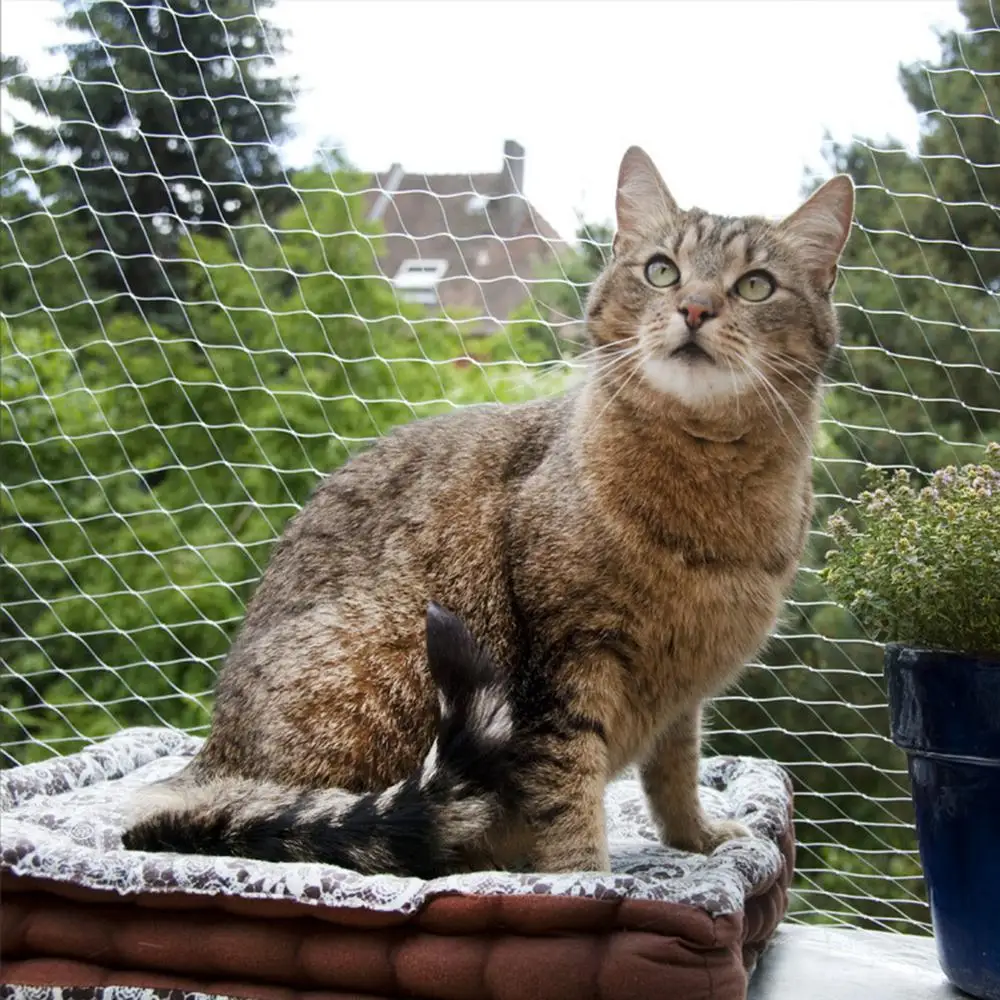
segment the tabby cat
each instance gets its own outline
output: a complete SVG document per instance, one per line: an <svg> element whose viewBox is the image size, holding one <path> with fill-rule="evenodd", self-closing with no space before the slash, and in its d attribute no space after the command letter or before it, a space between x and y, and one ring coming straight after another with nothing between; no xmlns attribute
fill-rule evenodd
<svg viewBox="0 0 1000 1000"><path fill-rule="evenodd" d="M853 216L854 188L848 176L833 177L783 222L680 210L647 154L633 146L620 164L612 259L589 293L587 323L594 346L587 378L559 397L510 406L486 406L410 423L333 473L289 525L277 545L219 680L211 735L185 771L152 792L125 838L126 847L335 863L361 871L429 876L471 869L606 870L609 864L603 809L605 786L622 768L636 763L665 843L700 853L748 833L738 822L713 822L700 809L697 783L702 702L730 683L767 640L796 571L812 516L811 449L823 367L838 335L831 293Z"/></svg>

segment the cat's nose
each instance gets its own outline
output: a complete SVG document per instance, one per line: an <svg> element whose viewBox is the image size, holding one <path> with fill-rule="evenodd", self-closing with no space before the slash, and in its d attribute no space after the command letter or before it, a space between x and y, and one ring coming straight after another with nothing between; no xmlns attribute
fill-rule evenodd
<svg viewBox="0 0 1000 1000"><path fill-rule="evenodd" d="M691 296L683 301L679 307L679 311L684 317L687 327L692 331L700 328L706 320L714 318L717 314L709 300L703 298Z"/></svg>

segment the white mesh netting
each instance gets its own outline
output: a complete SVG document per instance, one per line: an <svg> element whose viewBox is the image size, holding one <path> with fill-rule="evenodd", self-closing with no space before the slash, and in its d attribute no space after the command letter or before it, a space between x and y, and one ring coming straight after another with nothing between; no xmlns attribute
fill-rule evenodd
<svg viewBox="0 0 1000 1000"><path fill-rule="evenodd" d="M266 17L234 0L70 4L76 33L61 77L37 80L16 60L5 58L0 276L2 296L2 585L2 753L6 766L72 750L127 725L159 724L204 733L214 677L275 538L321 476L397 422L482 400L516 400L557 390L580 369L579 321L586 289L609 245L610 230L595 224L565 244L523 195L524 150L509 142L495 173L427 175L394 167L374 174L350 167L341 149L325 149L310 169L287 170L276 152L295 100L269 62L283 42ZM838 288L845 342L831 373L815 472L820 505L810 551L783 630L760 663L715 707L712 750L771 756L789 769L796 782L800 854L792 917L918 932L929 930L903 759L888 740L880 650L825 594L815 572L825 550L824 518L857 492L865 463L922 470L974 457L972 446L1000 436L1000 28L990 0L967 0L965 31L942 36L940 59L904 70L903 87L922 121L919 148L859 138L826 149L831 168L851 171L859 187L857 220Z"/></svg>

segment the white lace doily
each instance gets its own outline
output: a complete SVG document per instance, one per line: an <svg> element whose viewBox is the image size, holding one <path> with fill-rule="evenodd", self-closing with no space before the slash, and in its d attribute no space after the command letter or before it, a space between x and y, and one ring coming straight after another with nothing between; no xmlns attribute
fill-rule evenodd
<svg viewBox="0 0 1000 1000"><path fill-rule="evenodd" d="M738 818L755 833L754 839L728 842L709 857L676 851L659 843L638 780L632 775L610 784L605 801L613 872L553 875L482 872L427 881L391 876L365 876L334 866L124 851L120 839L129 799L138 787L176 773L199 748L200 739L170 729L129 729L73 755L0 772L2 867L15 875L33 876L126 894L170 891L293 900L320 905L412 913L430 898L443 893L486 894L552 894L598 898L627 898L689 903L716 915L739 911L755 887L772 880L784 864L777 842L788 827L789 783L778 765L750 758L712 758L702 765L702 798L706 810L713 818Z"/></svg>

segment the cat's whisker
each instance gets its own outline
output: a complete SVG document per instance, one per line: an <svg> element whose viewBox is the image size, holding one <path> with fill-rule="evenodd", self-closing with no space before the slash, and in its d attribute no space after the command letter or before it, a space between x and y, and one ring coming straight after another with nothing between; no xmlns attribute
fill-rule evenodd
<svg viewBox="0 0 1000 1000"><path fill-rule="evenodd" d="M639 353L638 346L634 351L630 352L629 356L622 358L619 362L605 366L598 374L599 379L607 380L609 376L617 375L620 369L626 366L626 362L631 362L632 371L628 375L622 383L622 385L626 384L639 370L642 365L634 360Z"/></svg>
<svg viewBox="0 0 1000 1000"><path fill-rule="evenodd" d="M594 345L580 355L581 357L586 355L614 349L630 342L638 339L636 333L626 337L610 340Z"/></svg>
<svg viewBox="0 0 1000 1000"><path fill-rule="evenodd" d="M789 387L800 393L806 399L810 400L814 397L814 393L807 390L793 382L783 370L774 363L763 357L759 357L758 361L765 366L778 377Z"/></svg>
<svg viewBox="0 0 1000 1000"><path fill-rule="evenodd" d="M626 337L608 340L594 345L580 355L582 357L592 354L617 348L632 341L636 341L638 338L636 334L632 334Z"/></svg>
<svg viewBox="0 0 1000 1000"><path fill-rule="evenodd" d="M591 361L596 371L615 364L633 357L639 352L639 345L637 345L622 349L608 357L602 357Z"/></svg>
<svg viewBox="0 0 1000 1000"><path fill-rule="evenodd" d="M775 388L761 371L745 357L741 359L751 378L751 383L758 398L775 422L779 429L783 430L788 441L792 443L784 428L784 424L780 411L777 407L775 400L777 393ZM762 390L766 390L766 394Z"/></svg>
<svg viewBox="0 0 1000 1000"><path fill-rule="evenodd" d="M795 441L786 426L776 400L772 385L762 376L758 376L755 386L757 386L758 394L762 401L766 401L766 406L776 426L790 446L795 447ZM761 392L761 388L765 389L767 393Z"/></svg>
<svg viewBox="0 0 1000 1000"><path fill-rule="evenodd" d="M805 401L809 404L815 397L815 387L810 391L795 383L776 363L764 358L757 359L779 377L785 385L799 392ZM804 428L797 416L794 414L783 393L774 386L769 378L768 383L775 392L776 397L785 405L805 440L811 442L812 434Z"/></svg>
<svg viewBox="0 0 1000 1000"><path fill-rule="evenodd" d="M618 397L632 381L641 370L641 365L635 365L632 370L602 408L595 423L599 422L601 418Z"/></svg>
<svg viewBox="0 0 1000 1000"><path fill-rule="evenodd" d="M771 367L801 375L809 375L821 380L827 376L823 368L810 363L803 359L791 358L786 356L775 359L769 359Z"/></svg>
<svg viewBox="0 0 1000 1000"><path fill-rule="evenodd" d="M490 375L489 379L494 393L516 387L526 387L533 392L546 380L581 372L582 368L598 376L604 376L618 363L635 353L638 347L637 343L630 347L622 347L632 341L638 341L636 336L599 345L578 355L554 359L552 365L518 366L517 371L504 375ZM595 366L589 363L595 359L601 363Z"/></svg>
<svg viewBox="0 0 1000 1000"><path fill-rule="evenodd" d="M807 388L797 384L796 387L810 396L815 394L817 386L821 384L826 374L819 369L808 370L789 365L783 365L770 360L768 364L769 369L779 375L790 384L794 384L793 378L807 383Z"/></svg>
<svg viewBox="0 0 1000 1000"><path fill-rule="evenodd" d="M626 363L634 358L639 352L639 346L637 345L609 359L603 359L600 364L592 366L590 370L593 378L604 379Z"/></svg>
<svg viewBox="0 0 1000 1000"><path fill-rule="evenodd" d="M638 337L634 335L629 337L600 344L578 355L573 358L574 362L587 361L596 356L622 350L624 345L632 344L635 345L638 341Z"/></svg>
<svg viewBox="0 0 1000 1000"><path fill-rule="evenodd" d="M735 386L737 382L737 375L735 366L732 359L724 355L719 355L725 363ZM737 424L741 423L741 408L740 404L741 392L736 392L735 397L737 415L736 413Z"/></svg>
<svg viewBox="0 0 1000 1000"><path fill-rule="evenodd" d="M508 374L484 373L487 381L494 395L501 391L516 387L527 387L533 391L544 379L557 378L573 369L563 360L560 364L562 370L557 370L544 366L534 366L530 367L520 366L514 371Z"/></svg>
<svg viewBox="0 0 1000 1000"><path fill-rule="evenodd" d="M808 443L811 439L808 432L788 402L781 393L767 377L760 372L761 384L766 387L777 405L784 407L793 424L804 442ZM781 421L782 427L785 422Z"/></svg>
<svg viewBox="0 0 1000 1000"><path fill-rule="evenodd" d="M605 377L616 365L625 361L638 350L638 345L625 349L620 346L627 341L623 340L603 345L599 349L608 351L608 356L599 358L597 364L580 361L598 350L594 349L578 356L556 358L549 363L527 365L523 362L517 364L514 370L504 374L499 373L500 365L487 365L483 371L494 394L512 388L528 388L532 393L546 391L543 384L548 380L556 380L558 385L563 385L558 380L582 374L588 377Z"/></svg>
<svg viewBox="0 0 1000 1000"><path fill-rule="evenodd" d="M755 394L770 416L774 419L775 425L785 433L786 438L791 444L791 440L787 433L784 429L780 414L774 404L772 399L761 390L762 385L766 388L770 388L759 372L751 371L751 384Z"/></svg>
<svg viewBox="0 0 1000 1000"><path fill-rule="evenodd" d="M602 360L606 356L615 356L628 352L632 352L640 345L637 336L625 339L616 341L593 349L579 356L577 360L583 360L590 361L597 357L598 360Z"/></svg>
<svg viewBox="0 0 1000 1000"><path fill-rule="evenodd" d="M758 376L761 385L767 389L776 403L778 403L784 407L796 428L802 437L804 443L809 444L811 440L811 436L788 402L781 393L761 371L748 359L744 358L744 362L751 371ZM784 424L779 415L778 422L779 426L783 428Z"/></svg>

